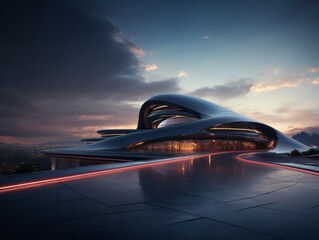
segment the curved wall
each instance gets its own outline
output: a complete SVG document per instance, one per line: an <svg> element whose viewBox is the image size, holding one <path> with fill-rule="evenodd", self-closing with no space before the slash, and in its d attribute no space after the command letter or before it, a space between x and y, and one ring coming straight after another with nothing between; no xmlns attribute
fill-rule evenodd
<svg viewBox="0 0 319 240"><path fill-rule="evenodd" d="M97 151L121 150L128 151L164 151L183 152L184 150L199 151L238 150L264 150L278 152L289 152L295 149L302 151L307 151L310 147L299 142L264 124L200 98L185 95L173 94L162 94L150 98L143 104L140 110L138 122L138 126L136 130L100 130L99 133L107 137L93 144L65 150L63 154L80 155L84 153L93 153ZM63 150L57 150L54 154L62 154Z"/></svg>

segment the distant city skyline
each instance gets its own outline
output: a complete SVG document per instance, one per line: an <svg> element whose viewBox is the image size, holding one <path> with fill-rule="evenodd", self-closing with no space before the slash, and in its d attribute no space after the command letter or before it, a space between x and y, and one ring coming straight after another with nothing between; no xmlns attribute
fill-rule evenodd
<svg viewBox="0 0 319 240"><path fill-rule="evenodd" d="M0 72L2 81L0 91L0 142L11 143L36 143L76 139L97 136L94 131L105 128L136 128L140 104L153 95L165 93L180 93L201 97L269 125L291 136L301 131L319 133L319 53L318 45L319 39L318 16L319 2L315 1L132 1L77 1L67 0L45 1L36 0L31 2L15 0L2 2L0 20L4 37L0 39Z"/></svg>

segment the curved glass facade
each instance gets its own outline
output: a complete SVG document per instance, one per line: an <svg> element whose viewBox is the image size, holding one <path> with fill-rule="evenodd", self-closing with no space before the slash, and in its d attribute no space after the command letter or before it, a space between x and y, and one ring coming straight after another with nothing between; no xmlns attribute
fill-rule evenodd
<svg viewBox="0 0 319 240"><path fill-rule="evenodd" d="M128 149L131 151L144 152L162 152L183 153L200 152L223 151L246 150L255 150L266 149L266 147L256 142L238 140L226 139L189 139L185 140L171 140L145 143L129 147Z"/></svg>

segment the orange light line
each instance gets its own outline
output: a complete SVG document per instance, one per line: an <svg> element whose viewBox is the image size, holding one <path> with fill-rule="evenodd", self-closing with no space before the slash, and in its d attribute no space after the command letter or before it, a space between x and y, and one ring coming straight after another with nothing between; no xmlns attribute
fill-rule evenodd
<svg viewBox="0 0 319 240"><path fill-rule="evenodd" d="M259 162L260 161L251 160L244 158L254 154L256 153L244 153L242 154L241 154L236 157L238 160L251 163L256 164L268 166L282 168L291 170L296 171L297 171L310 174L319 176L319 173L317 172L312 171L303 169L300 168L287 166L273 163Z"/></svg>
<svg viewBox="0 0 319 240"><path fill-rule="evenodd" d="M229 153L236 152L238 151L230 151L228 152L220 152L195 156L181 158L175 159L168 159L163 161L157 162L144 163L139 165L130 166L122 167L114 169L108 169L95 171L93 172L76 174L62 177L58 177L52 178L33 181L16 184L14 184L3 186L0 187L0 193L17 190L28 188L36 186L40 186L44 185L58 182L62 182L89 177L92 177L106 174L120 172L124 171L152 166L182 161L190 160L190 159L206 157L208 156Z"/></svg>

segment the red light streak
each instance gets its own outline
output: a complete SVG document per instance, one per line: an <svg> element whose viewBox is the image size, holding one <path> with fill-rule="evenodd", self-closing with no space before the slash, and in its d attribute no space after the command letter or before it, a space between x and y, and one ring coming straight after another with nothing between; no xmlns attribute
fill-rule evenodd
<svg viewBox="0 0 319 240"><path fill-rule="evenodd" d="M230 153L235 153L240 151L229 151L225 152L220 152L195 156L189 156L176 159L168 159L163 161L157 162L151 162L143 163L139 165L120 167L121 168L100 170L92 172L76 174L67 176L51 178L21 183L8 185L0 187L0 193L18 190L55 183L68 181L90 177L93 177L106 174L121 172L136 169L155 166L160 165L177 162L184 161L206 157L210 157L216 155ZM244 157L246 157L256 153L255 151L251 153L244 153L237 156L236 157L238 160L250 163L282 168L301 172L315 175L319 176L319 173L298 168L280 165L273 163L259 162L252 160L245 159Z"/></svg>
<svg viewBox="0 0 319 240"><path fill-rule="evenodd" d="M255 152L251 153L244 153L237 156L236 158L241 161L250 163L262 165L274 167L288 169L290 170L297 171L310 174L319 176L319 173L317 172L312 171L303 169L300 168L287 166L274 163L258 162L260 161L251 160L244 158L249 156L255 154Z"/></svg>
<svg viewBox="0 0 319 240"><path fill-rule="evenodd" d="M3 186L0 187L0 193L17 190L34 187L37 186L41 186L54 183L61 182L69 181L79 179L113 173L126 171L129 170L136 169L153 166L183 161L205 157L215 155L229 153L233 153L230 151L228 152L220 152L195 156L189 156L176 159L169 159L162 161L158 162L154 162L144 163L140 165L128 166L118 168L114 169L108 169L95 171L93 172L76 174L62 177L58 177L52 178L33 181L16 184L14 184Z"/></svg>

